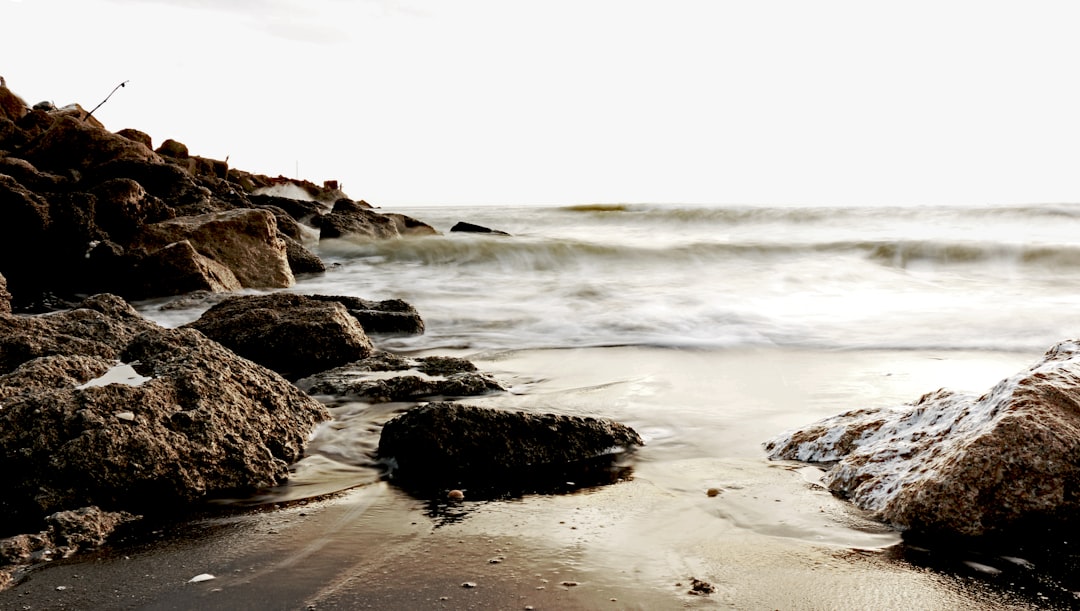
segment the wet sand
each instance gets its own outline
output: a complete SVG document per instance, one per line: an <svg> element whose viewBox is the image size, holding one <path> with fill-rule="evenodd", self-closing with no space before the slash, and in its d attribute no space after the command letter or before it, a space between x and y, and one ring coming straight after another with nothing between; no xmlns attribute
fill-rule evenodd
<svg viewBox="0 0 1080 611"><path fill-rule="evenodd" d="M480 404L613 417L636 427L649 442L632 457L633 475L627 481L565 495L535 495L492 502L467 500L456 504L415 499L386 482L368 483L322 500L290 504L272 510L209 518L132 537L98 553L42 566L0 596L0 609L656 609L691 608L776 609L1043 609L1053 603L1015 571L992 574L960 559L955 566L933 569L911 562L898 535L820 488L815 467L765 461L760 443L778 431L861 405L910 401L941 386L980 391L1032 361L1037 355L987 353L742 351L725 353L636 348L605 348L470 355L476 363L512 385L514 393L472 401ZM300 473L293 492L319 482L317 468ZM709 582L716 590L708 595L690 594L692 577ZM213 580L188 583L199 574L214 574Z"/></svg>

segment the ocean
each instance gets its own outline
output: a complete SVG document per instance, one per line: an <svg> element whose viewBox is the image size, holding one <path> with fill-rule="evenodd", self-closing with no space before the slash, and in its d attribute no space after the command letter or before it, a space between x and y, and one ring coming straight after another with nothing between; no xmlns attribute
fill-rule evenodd
<svg viewBox="0 0 1080 611"><path fill-rule="evenodd" d="M776 434L852 408L904 404L940 387L980 392L1033 362L1054 343L1080 334L1080 205L852 207L621 205L425 207L389 208L434 225L443 235L384 241L334 240L312 246L328 265L326 274L299 279L292 292L403 299L416 307L427 325L421 337L375 337L378 348L405 354L464 356L497 378L510 392L467 400L486 406L615 418L638 429L648 443L633 455L631 481L571 495L477 502L448 515L383 483L374 456L380 424L409 405L327 399L335 420L316 431L306 458L293 467L292 483L241 502L288 501L348 490L360 499L345 529L376 524L387 515L371 507L411 508L432 521L432 528L528 539L553 558L572 554L571 569L610 576L609 587L631 586L610 575L631 575L634 587L657 593L691 574L726 586L717 597L738 608L1038 608L1072 597L1069 585L1045 573L1017 577L1015 557L958 554L923 565L897 550L902 536L820 488L818 466L768 462L760 445ZM169 327L198 318L203 308L162 309L159 301L136 304L145 315ZM592 517L573 522L592 538L551 539L553 525L540 514L581 516L582 506ZM503 231L510 236L448 232L460 220ZM339 580L337 556L330 554L318 565Z"/></svg>

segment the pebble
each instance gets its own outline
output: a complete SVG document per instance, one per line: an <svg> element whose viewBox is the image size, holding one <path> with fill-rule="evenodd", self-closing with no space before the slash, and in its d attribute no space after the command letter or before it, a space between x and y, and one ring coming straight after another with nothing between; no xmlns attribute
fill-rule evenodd
<svg viewBox="0 0 1080 611"><path fill-rule="evenodd" d="M560 585L568 587L573 587L579 585L579 582L573 581L562 581Z"/></svg>
<svg viewBox="0 0 1080 611"><path fill-rule="evenodd" d="M214 575L208 573L204 573L195 576L188 581L188 583L198 583L207 581L215 579Z"/></svg>
<svg viewBox="0 0 1080 611"><path fill-rule="evenodd" d="M715 497L719 495L720 493L720 489L718 488L709 488L706 492L707 496L710 497Z"/></svg>
<svg viewBox="0 0 1080 611"><path fill-rule="evenodd" d="M462 501L465 497L463 491L456 489L448 491L447 498L452 501Z"/></svg>
<svg viewBox="0 0 1080 611"><path fill-rule="evenodd" d="M466 588L474 588L478 585L474 582L465 582L461 584L461 587Z"/></svg>

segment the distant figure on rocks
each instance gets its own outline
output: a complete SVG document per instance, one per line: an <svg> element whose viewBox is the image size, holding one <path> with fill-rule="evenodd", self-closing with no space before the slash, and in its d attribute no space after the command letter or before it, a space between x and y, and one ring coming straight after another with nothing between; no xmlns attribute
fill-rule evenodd
<svg viewBox="0 0 1080 611"><path fill-rule="evenodd" d="M0 87L7 88L6 81L3 76L0 76Z"/></svg>

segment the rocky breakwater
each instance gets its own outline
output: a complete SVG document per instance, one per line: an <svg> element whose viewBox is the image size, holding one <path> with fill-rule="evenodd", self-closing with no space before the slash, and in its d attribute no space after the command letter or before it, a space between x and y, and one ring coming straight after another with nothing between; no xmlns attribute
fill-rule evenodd
<svg viewBox="0 0 1080 611"><path fill-rule="evenodd" d="M0 467L6 475L4 495L0 495L0 515L4 515L0 544L0 580L11 573L11 563L34 562L70 552L81 543L100 543L111 528L136 514L169 515L215 495L275 486L288 478L288 466L300 458L315 424L330 417L324 407L276 374L233 353L193 329L164 329L142 318L119 297L98 294L69 310L44 316L0 315Z"/></svg>
<svg viewBox="0 0 1080 611"><path fill-rule="evenodd" d="M778 436L765 445L770 458L832 464L823 481L830 490L869 511L882 520L915 534L949 535L966 537L1027 535L1068 526L1080 508L1080 341L1065 341L1051 348L1040 362L998 384L981 396L938 389L907 405L853 410Z"/></svg>
<svg viewBox="0 0 1080 611"><path fill-rule="evenodd" d="M183 143L169 139L153 150L151 136L132 128L112 133L77 105L58 109L47 103L31 108L5 86L0 86L0 222L9 237L0 243L0 273L6 277L16 311L30 312L58 309L74 303L72 296L108 292L132 299L176 295L198 290L225 292L243 288L272 289L293 286L295 274L324 272L325 266L313 251L320 237L378 239L437 233L432 227L407 216L375 212L368 203L351 201L332 181L320 187L306 181L268 177L227 167L227 162L191 155Z"/></svg>
<svg viewBox="0 0 1080 611"><path fill-rule="evenodd" d="M644 443L632 428L610 420L557 415L514 412L455 403L438 402L420 405L388 421L383 427L378 446L378 457L388 466L390 480L423 497L444 496L449 491L457 492L450 499L461 498L465 494L484 497L531 492L550 492L616 481L627 473L618 460L627 451Z"/></svg>

